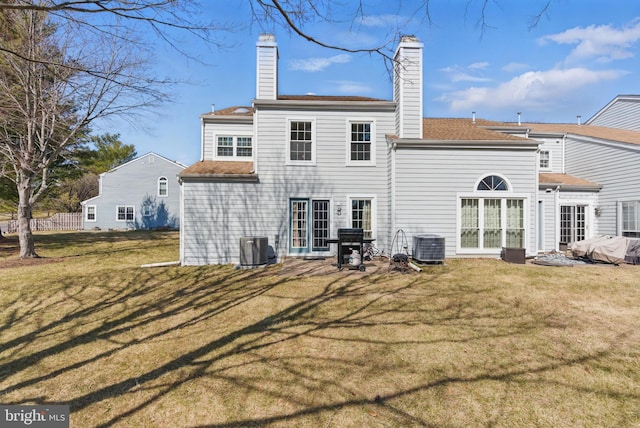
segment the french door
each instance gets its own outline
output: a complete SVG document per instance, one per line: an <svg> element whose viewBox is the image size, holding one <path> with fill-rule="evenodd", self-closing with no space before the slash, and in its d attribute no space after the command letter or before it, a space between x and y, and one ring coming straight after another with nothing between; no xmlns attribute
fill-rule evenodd
<svg viewBox="0 0 640 428"><path fill-rule="evenodd" d="M586 239L586 231L587 227L586 214L586 205L560 205L560 242L566 244Z"/></svg>
<svg viewBox="0 0 640 428"><path fill-rule="evenodd" d="M327 241L330 236L330 201L322 199L291 198L290 201L290 237L289 248L291 253L308 253L314 251L329 251L329 245Z"/></svg>

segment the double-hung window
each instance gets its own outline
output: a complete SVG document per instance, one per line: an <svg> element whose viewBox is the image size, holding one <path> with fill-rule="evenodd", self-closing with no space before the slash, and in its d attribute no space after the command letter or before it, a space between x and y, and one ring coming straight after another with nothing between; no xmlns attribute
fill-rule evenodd
<svg viewBox="0 0 640 428"><path fill-rule="evenodd" d="M168 181L166 177L160 177L158 180L158 196L163 197L169 196L168 195Z"/></svg>
<svg viewBox="0 0 640 428"><path fill-rule="evenodd" d="M223 136L221 135L216 137L216 158L227 158L230 160L251 158L253 154L252 147L252 137L246 136Z"/></svg>
<svg viewBox="0 0 640 428"><path fill-rule="evenodd" d="M86 221L91 222L95 222L97 218L96 211L96 205L87 205L86 208Z"/></svg>
<svg viewBox="0 0 640 428"><path fill-rule="evenodd" d="M640 201L625 201L620 203L621 225L621 236L640 238Z"/></svg>
<svg viewBox="0 0 640 428"><path fill-rule="evenodd" d="M296 164L300 165L311 164L315 164L315 140L314 121L310 120L289 120L288 125L288 164Z"/></svg>
<svg viewBox="0 0 640 428"><path fill-rule="evenodd" d="M128 206L120 205L122 206L117 206L117 221L134 221L135 217L134 213L135 207L133 206Z"/></svg>
<svg viewBox="0 0 640 428"><path fill-rule="evenodd" d="M370 197L355 197L350 198L351 206L351 228L363 228L364 238L369 239L373 238L374 232L374 226L373 222L375 217L373 212L374 206L374 199Z"/></svg>
<svg viewBox="0 0 640 428"><path fill-rule="evenodd" d="M547 150L541 150L539 153L539 165L540 169L550 169L550 152Z"/></svg>
<svg viewBox="0 0 640 428"><path fill-rule="evenodd" d="M371 120L351 119L347 121L347 165L375 165L375 122Z"/></svg>

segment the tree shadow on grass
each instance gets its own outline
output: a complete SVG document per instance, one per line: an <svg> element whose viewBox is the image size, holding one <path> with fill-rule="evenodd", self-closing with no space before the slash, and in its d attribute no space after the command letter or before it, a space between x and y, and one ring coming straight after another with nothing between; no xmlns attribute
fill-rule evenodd
<svg viewBox="0 0 640 428"><path fill-rule="evenodd" d="M103 427L126 423L182 387L200 379L225 382L239 389L286 403L290 409L263 415L236 415L219 422L198 426L229 427L283 423L304 424L313 416L329 415L337 410L369 406L388 415L393 424L431 426L423 413L408 410L396 404L397 400L447 385L476 383L482 381L523 382L522 376L543 373L599 359L614 351L621 337L614 338L609 348L559 357L541 356L534 367L525 366L515 359L489 365L474 373L444 374L391 390L373 389L365 393L339 377L313 371L313 365L320 365L347 374L370 369L384 374L386 369L384 360L363 362L349 353L363 348L390 349L415 345L432 347L440 342L475 343L517 337L540 330L557 328L557 315L540 313L538 307L499 305L488 307L482 301L491 290L477 286L434 286L437 275L403 277L402 281L391 281L390 275L350 276L337 274L325 276L320 283L302 284L299 278L273 275L273 270L242 270L208 267L202 268L131 269L125 282L115 287L103 286L98 297L88 302L86 297L96 285L89 284L79 289L71 284L67 293L51 304L66 302L66 311L57 318L3 342L0 364L0 394L9 398L17 391L29 391L43 382L64 378L74 371L100 363L108 370L108 364L122 352L145 343L165 339L168 347L175 338L187 335L195 327L211 328L222 323L238 326L211 330L211 339L201 339L176 355L145 367L141 370L101 384L89 392L79 391L74 397L56 404L69 404L75 414L118 398L123 407L96 424ZM38 296L25 303L28 309L7 317L1 331L16 328L38 314L48 296ZM29 368L83 348L95 345L95 352L55 366L35 375ZM321 361L305 348L300 349L300 341L310 341L317 346L342 346L337 354L328 353ZM246 314L246 321L232 314L257 301L273 304L262 314ZM380 329L417 329L423 335L410 337L376 336ZM46 396L25 392L21 398L4 404L16 404L48 401ZM334 393L320 402L307 399L300 391L310 392L316 389ZM444 337L428 333L443 327L453 327L453 336ZM100 278L100 284L118 283L121 277ZM39 348L30 348L52 336L60 338ZM307 287L294 297L289 287ZM271 373L253 373L257 367L270 369ZM623 398L638 400L637 394L630 392ZM147 391L143 397L132 396L134 391ZM487 328L491 324L499 324L500 328Z"/></svg>

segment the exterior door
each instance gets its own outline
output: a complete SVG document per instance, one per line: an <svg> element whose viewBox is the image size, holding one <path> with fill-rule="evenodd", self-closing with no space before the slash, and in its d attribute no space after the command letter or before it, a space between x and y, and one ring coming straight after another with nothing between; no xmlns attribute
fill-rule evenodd
<svg viewBox="0 0 640 428"><path fill-rule="evenodd" d="M560 244L566 244L586 239L586 205L560 205Z"/></svg>
<svg viewBox="0 0 640 428"><path fill-rule="evenodd" d="M290 201L290 240L289 245L290 253L297 253L302 254L314 251L329 251L329 245L327 242L330 236L330 200L319 200L300 198L292 198Z"/></svg>

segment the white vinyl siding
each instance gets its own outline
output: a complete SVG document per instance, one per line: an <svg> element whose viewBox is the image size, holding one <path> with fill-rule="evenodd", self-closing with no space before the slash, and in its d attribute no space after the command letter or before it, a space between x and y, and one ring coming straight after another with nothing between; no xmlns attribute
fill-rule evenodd
<svg viewBox="0 0 640 428"><path fill-rule="evenodd" d="M627 97L621 96L588 121L589 125L600 126L637 131L640 131L640 98L636 95Z"/></svg>
<svg viewBox="0 0 640 428"><path fill-rule="evenodd" d="M395 160L394 182L391 191L395 194L394 211L395 219L393 230L403 229L411 242L412 237L417 234L433 233L445 238L445 256L456 257L471 255L499 255L501 249L486 249L469 244L475 238L471 230L480 227L482 223L463 223L462 206L462 199L476 200L480 204L480 198L501 198L523 200L523 212L524 246L529 254L534 253L536 248L536 205L537 185L537 149L507 150L499 148L486 148L474 150L452 147L441 147L414 149L410 147L401 147L394 152ZM504 178L508 183L509 191L476 191L482 179L491 175ZM469 229L463 238L460 229ZM487 171L487 165L491 165L493 171ZM474 209L470 206L464 209Z"/></svg>
<svg viewBox="0 0 640 428"><path fill-rule="evenodd" d="M386 144L377 144L372 156L380 167L372 168L352 168L345 165L347 118L366 118L375 124L375 140L385 142L385 135L394 133L392 105L387 106L387 111L377 112L367 111L364 117L359 111L345 112L344 108L312 110L308 116L296 109L286 109L280 106L260 108L259 101L254 119L261 135L254 137L254 156L259 181L246 183L230 182L201 183L185 180L183 184L185 216L181 225L182 259L184 264L239 263L238 239L244 236L267 236L270 244L279 256L294 254L290 250L290 214L289 199L294 198L307 198L311 201L330 200L327 226L331 239L336 237L337 229L352 227L350 197L363 198L375 198L377 205L386 208L379 213L374 206L372 223L377 247L383 249L388 245L386 237L393 234L388 231L388 187L386 161ZM312 122L315 161L311 163L290 164L289 157L290 121ZM312 237L311 254L326 255L326 250L317 249ZM214 133L212 128L206 136L213 139ZM336 245L331 245L328 250L335 253ZM213 141L204 141L211 146ZM277 235L279 246L275 245Z"/></svg>
<svg viewBox="0 0 640 428"><path fill-rule="evenodd" d="M603 187L597 194L597 204L600 214L597 218L596 227L589 235L599 234L612 235L621 234L618 211L618 202L623 201L637 200L640 189L640 169L637 162L640 157L640 145L594 141L587 139L578 140L576 136L569 136L566 142L566 163L567 173L597 183Z"/></svg>
<svg viewBox="0 0 640 428"><path fill-rule="evenodd" d="M253 126L250 122L242 123L218 123L205 120L203 126L203 160L236 160L232 155L218 157L217 147L218 137L229 137L233 139L234 137L249 138L253 138ZM240 160L250 160L247 156ZM236 146L238 145L236 141Z"/></svg>

